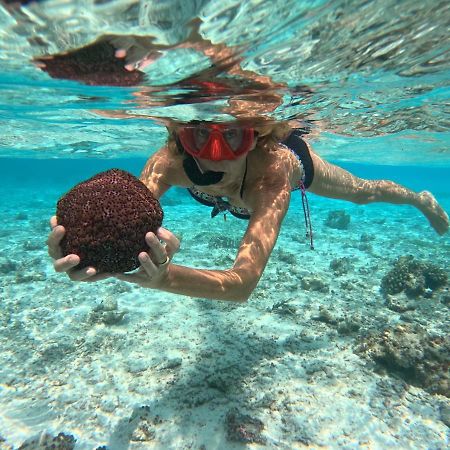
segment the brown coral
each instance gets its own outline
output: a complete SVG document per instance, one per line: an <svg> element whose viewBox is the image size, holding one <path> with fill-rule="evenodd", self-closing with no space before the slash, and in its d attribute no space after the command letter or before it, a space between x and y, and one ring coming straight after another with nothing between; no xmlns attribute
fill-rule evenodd
<svg viewBox="0 0 450 450"><path fill-rule="evenodd" d="M433 394L439 394L450 397L450 378L449 374L450 358L450 342L449 338L429 334L427 330L418 325L406 324L371 333L365 337L355 349L356 353L369 357L379 365L383 367L390 373L396 374L409 383L423 388Z"/></svg>
<svg viewBox="0 0 450 450"><path fill-rule="evenodd" d="M382 291L386 294L394 295L404 291L408 297L413 297L425 296L429 290L428 297L436 290L443 288L448 283L448 276L445 270L440 268L432 263L419 261L412 256L400 256L395 263L393 268L383 277L381 285Z"/></svg>
<svg viewBox="0 0 450 450"><path fill-rule="evenodd" d="M61 243L63 254L77 254L81 260L77 268L91 266L96 268L98 272L118 273L133 270L139 266L138 253L149 250L145 240L145 234L150 231L156 232L157 228L161 226L163 213L158 201L141 181L129 173L118 169L112 169L98 174L74 187L57 202L57 222L65 227L66 233Z"/></svg>
<svg viewBox="0 0 450 450"><path fill-rule="evenodd" d="M123 59L119 59L115 57L115 53L116 49L109 42L103 41L98 41L84 47L63 54L59 54L37 57L33 60L38 63L40 68L49 74L51 77L79 81L89 85L130 86L136 86L144 80L144 73L137 70L129 71L124 67L125 63Z"/></svg>

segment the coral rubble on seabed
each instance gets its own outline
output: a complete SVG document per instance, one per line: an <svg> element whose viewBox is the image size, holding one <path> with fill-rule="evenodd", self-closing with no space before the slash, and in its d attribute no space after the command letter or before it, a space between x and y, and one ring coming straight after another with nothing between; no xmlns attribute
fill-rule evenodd
<svg viewBox="0 0 450 450"><path fill-rule="evenodd" d="M435 375L423 378L430 366L439 371L442 354L432 342L440 343L448 329L448 285L412 298L403 293L386 295L381 288L382 280L394 266L398 257L415 251L415 259L447 269L448 244L434 236L413 212L397 209L388 218L396 225L379 232L373 216L383 211L349 206L345 213L352 216L348 229L334 229L324 225L331 202L315 198L315 251L310 251L298 213L290 213L276 248L261 281L247 305L187 298L142 289L113 280L92 284L73 284L63 275L54 273L46 254L47 216L54 206L39 198L31 202L25 197L12 199L15 208L0 207L3 226L0 235L1 256L0 363L1 378L0 417L0 448L17 447L46 431L50 440L64 435L81 449L241 448L244 443L256 448L445 448L449 422L448 402ZM183 234L182 251L174 257L177 263L204 267L225 267L232 264L238 239L246 225L234 220L209 219L208 211L188 203L166 208L166 227ZM386 363L387 353L399 343L400 349L393 363Z"/></svg>

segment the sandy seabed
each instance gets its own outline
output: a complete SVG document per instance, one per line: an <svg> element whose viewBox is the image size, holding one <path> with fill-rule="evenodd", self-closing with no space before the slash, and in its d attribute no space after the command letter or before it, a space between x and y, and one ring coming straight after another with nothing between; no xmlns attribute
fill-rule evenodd
<svg viewBox="0 0 450 450"><path fill-rule="evenodd" d="M236 449L246 448L448 449L450 405L448 398L415 386L355 351L368 333L395 326L418 324L429 332L448 339L448 285L428 298L417 298L409 310L391 308L380 290L381 281L399 256L412 254L417 260L429 261L448 270L450 249L448 237L439 238L413 208L381 205L359 206L310 196L316 250L309 250L300 202L296 197L266 271L248 304L237 304L191 298L143 289L113 279L93 284L71 282L65 275L54 273L45 245L48 232L48 218L54 211L55 192L1 191L0 225L0 449L44 449L55 436L54 449ZM178 197L170 197L165 205L165 226L183 237L180 251L173 262L207 268L227 268L232 264L245 224L231 217L210 219L208 209L195 204L186 196L183 204L178 204ZM325 226L328 212L343 209L352 219L346 231ZM344 270L337 270L332 261L345 259Z"/></svg>

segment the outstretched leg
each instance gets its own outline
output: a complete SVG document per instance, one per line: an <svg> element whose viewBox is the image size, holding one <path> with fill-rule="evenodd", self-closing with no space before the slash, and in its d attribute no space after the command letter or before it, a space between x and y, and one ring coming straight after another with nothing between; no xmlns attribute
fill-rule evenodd
<svg viewBox="0 0 450 450"><path fill-rule="evenodd" d="M314 179L308 191L327 197L346 200L359 204L365 204L375 202L383 202L395 204L404 204L411 205L419 209L426 217L437 233L441 235L447 231L449 226L449 219L447 214L440 206L432 194L427 191L416 193L398 184L388 180L368 180L356 177L346 170L322 160L319 156L311 151L314 167Z"/></svg>

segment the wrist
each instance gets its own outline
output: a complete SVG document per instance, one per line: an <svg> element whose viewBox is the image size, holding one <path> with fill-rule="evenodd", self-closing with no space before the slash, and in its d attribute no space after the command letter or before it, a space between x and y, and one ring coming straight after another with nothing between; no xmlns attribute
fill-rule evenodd
<svg viewBox="0 0 450 450"><path fill-rule="evenodd" d="M158 289L163 290L168 286L169 286L169 280L171 268L172 265L169 259L166 263L162 264L163 267L158 275L158 277L154 280L153 287Z"/></svg>

